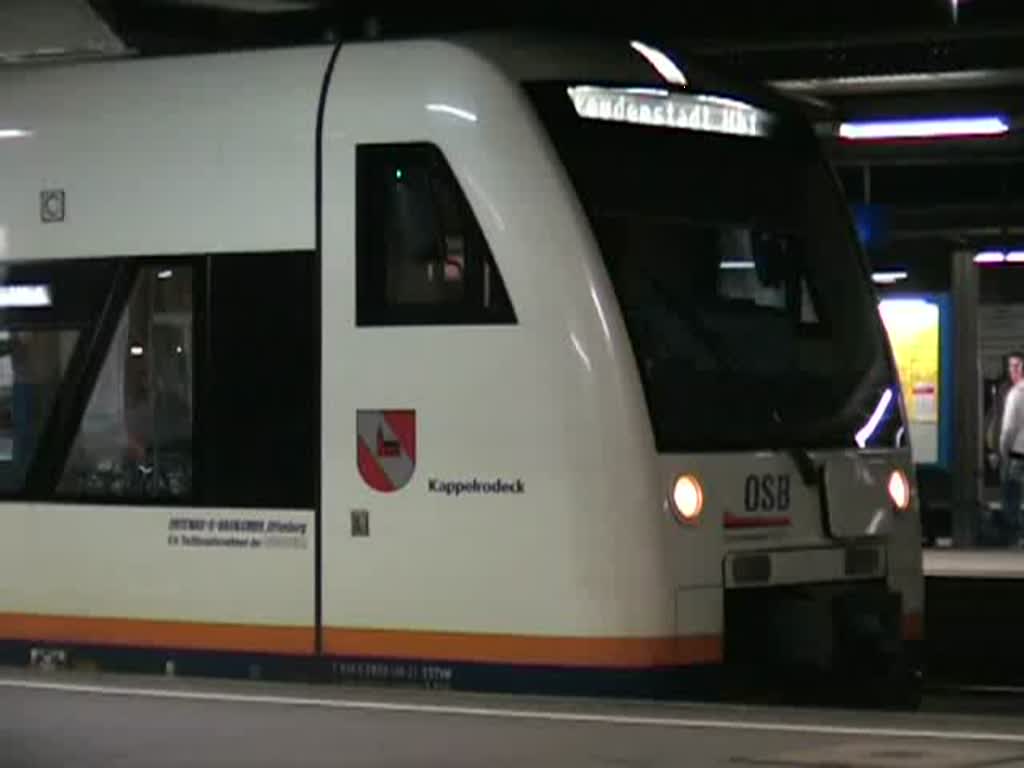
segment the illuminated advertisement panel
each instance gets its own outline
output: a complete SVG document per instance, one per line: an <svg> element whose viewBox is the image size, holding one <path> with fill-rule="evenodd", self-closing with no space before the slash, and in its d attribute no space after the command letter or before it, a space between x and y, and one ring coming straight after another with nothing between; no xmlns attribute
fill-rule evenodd
<svg viewBox="0 0 1024 768"><path fill-rule="evenodd" d="M941 340L941 316L939 303L920 298L883 299L879 305L879 310L890 341L898 370L909 423L911 442L915 462L924 464L937 463L940 459L940 404L942 395Z"/></svg>

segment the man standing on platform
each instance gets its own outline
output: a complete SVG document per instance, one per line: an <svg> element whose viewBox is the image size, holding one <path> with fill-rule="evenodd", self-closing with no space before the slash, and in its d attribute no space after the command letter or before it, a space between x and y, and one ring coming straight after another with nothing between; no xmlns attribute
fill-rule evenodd
<svg viewBox="0 0 1024 768"><path fill-rule="evenodd" d="M996 518L997 533L1004 544L1016 545L1021 528L1020 511L1024 473L1024 356L1015 352L1007 358L1008 382L999 392L992 408L993 416L989 426L1000 425L998 444L1002 493L1000 514Z"/></svg>

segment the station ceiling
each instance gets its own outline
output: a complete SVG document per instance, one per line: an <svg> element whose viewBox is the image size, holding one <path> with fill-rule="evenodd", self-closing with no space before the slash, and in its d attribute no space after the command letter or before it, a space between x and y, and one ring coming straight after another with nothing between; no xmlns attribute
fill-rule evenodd
<svg viewBox="0 0 1024 768"><path fill-rule="evenodd" d="M852 203L877 205L884 213L887 239L871 253L880 266L901 266L958 248L1024 246L1024 32L1024 0L679 0L673 5L624 3L598 10L596 3L488 4L421 3L411 6L339 0L86 0L127 47L141 55L306 43L369 35L392 36L503 27L639 36L652 43L700 56L710 63L780 85L817 103L816 118L828 122L862 118L999 113L1015 125L1009 135L993 139L930 142L832 143L831 150ZM949 259L932 260L916 271L924 275L932 263L946 265Z"/></svg>
<svg viewBox="0 0 1024 768"><path fill-rule="evenodd" d="M987 44L999 36L1006 37L1024 28L1024 11L1019 0L779 0L754 2L744 0L679 0L672 4L630 4L534 3L523 1L501 4L437 2L414 4L393 4L339 0L88 0L122 38L140 51L306 42L321 38L331 30L344 35L359 34L371 18L383 33L399 35L516 25L537 28L616 34L638 34L769 64L776 74L788 76L827 68L873 70L928 64L944 66L963 59L994 60L1008 55L1022 61L1021 51ZM880 47L899 57L891 63L872 54Z"/></svg>

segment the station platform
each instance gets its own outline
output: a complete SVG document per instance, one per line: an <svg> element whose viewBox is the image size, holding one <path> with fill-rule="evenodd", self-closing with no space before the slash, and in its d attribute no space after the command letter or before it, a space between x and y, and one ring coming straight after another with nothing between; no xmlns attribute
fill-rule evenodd
<svg viewBox="0 0 1024 768"><path fill-rule="evenodd" d="M924 550L925 596L925 626L926 678L936 684L975 685L994 687L1024 687L1024 612L1020 608L1024 603L1024 548L991 548L959 549L951 547L932 547Z"/></svg>
<svg viewBox="0 0 1024 768"><path fill-rule="evenodd" d="M948 547L933 547L924 549L923 558L923 567L926 578L1006 579L1024 579L1024 549L1016 548L993 548L959 549Z"/></svg>
<svg viewBox="0 0 1024 768"><path fill-rule="evenodd" d="M325 686L129 677L76 673L0 672L0 761L5 767L87 765L202 766L214 765L279 766L395 765L408 766L556 766L562 768L624 766L787 766L843 765L852 768L965 768L994 765L1024 768L1024 732L1019 717L989 714L903 713L615 701L455 694L439 691L389 691Z"/></svg>

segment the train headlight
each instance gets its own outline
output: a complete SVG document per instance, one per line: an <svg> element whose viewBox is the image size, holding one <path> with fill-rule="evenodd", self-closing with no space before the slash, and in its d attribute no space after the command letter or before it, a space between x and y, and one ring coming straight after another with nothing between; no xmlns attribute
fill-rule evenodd
<svg viewBox="0 0 1024 768"><path fill-rule="evenodd" d="M702 511L704 492L698 479L691 475L682 475L677 478L673 487L672 498L675 513L678 519L685 523L696 523Z"/></svg>
<svg viewBox="0 0 1024 768"><path fill-rule="evenodd" d="M910 483L906 475L902 470L896 469L891 473L888 483L888 492L893 503L899 511L904 511L908 509L910 505L911 493Z"/></svg>

